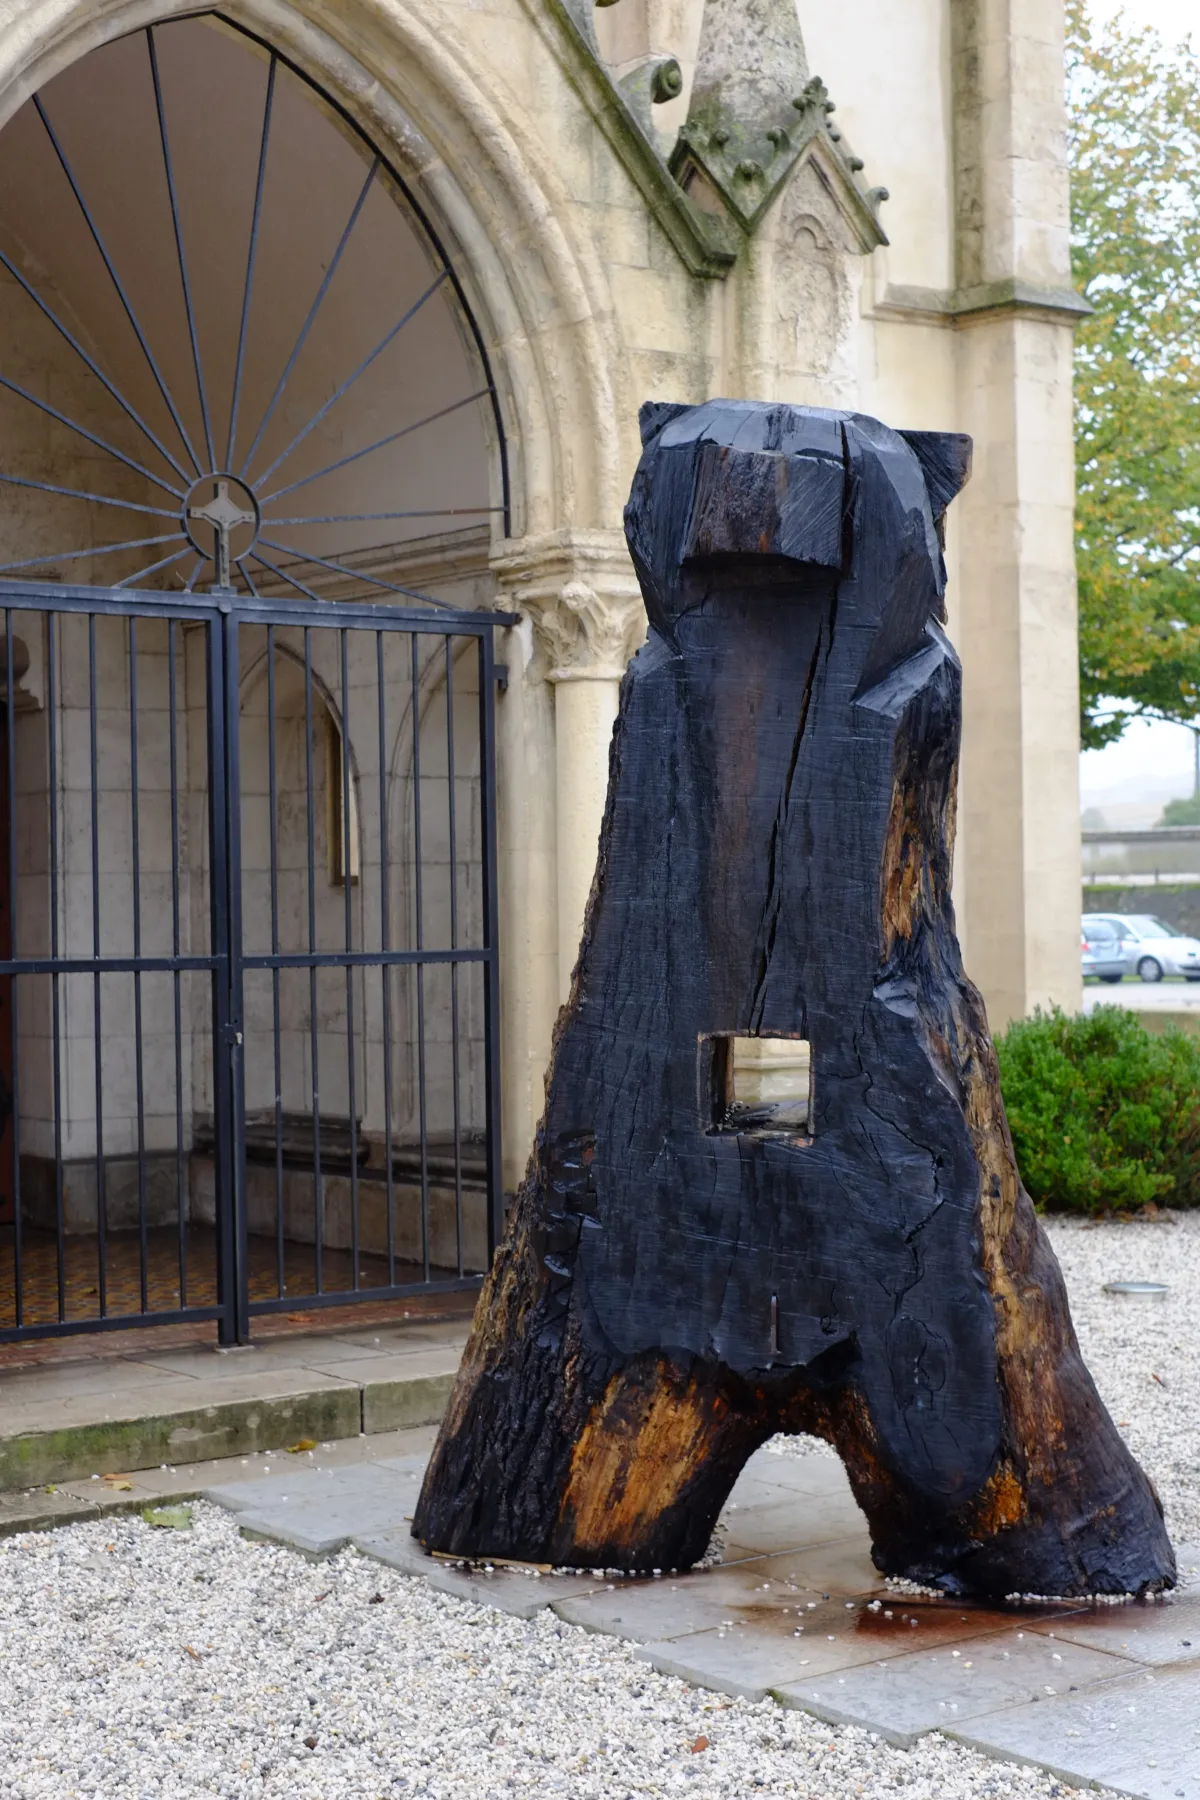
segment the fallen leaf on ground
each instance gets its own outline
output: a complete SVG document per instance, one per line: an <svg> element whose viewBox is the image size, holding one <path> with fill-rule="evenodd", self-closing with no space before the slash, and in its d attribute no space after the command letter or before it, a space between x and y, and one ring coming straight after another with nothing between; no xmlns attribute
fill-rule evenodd
<svg viewBox="0 0 1200 1800"><path fill-rule="evenodd" d="M293 1455L315 1450L318 1441L308 1438L302 1438L287 1448L287 1453Z"/></svg>
<svg viewBox="0 0 1200 1800"><path fill-rule="evenodd" d="M194 1660L202 1660L200 1653L196 1651L191 1645L185 1645L184 1648L186 1653Z"/></svg>
<svg viewBox="0 0 1200 1800"><path fill-rule="evenodd" d="M128 1478L116 1475L105 1475L101 1478L111 1491L126 1492L133 1492L134 1484Z"/></svg>
<svg viewBox="0 0 1200 1800"><path fill-rule="evenodd" d="M141 1515L143 1521L153 1527L183 1530L192 1530L192 1518L191 1509L186 1506L169 1506L160 1508L143 1508Z"/></svg>
<svg viewBox="0 0 1200 1800"><path fill-rule="evenodd" d="M694 1740L691 1746L691 1753L701 1753L709 1748L710 1741L707 1736L701 1735Z"/></svg>

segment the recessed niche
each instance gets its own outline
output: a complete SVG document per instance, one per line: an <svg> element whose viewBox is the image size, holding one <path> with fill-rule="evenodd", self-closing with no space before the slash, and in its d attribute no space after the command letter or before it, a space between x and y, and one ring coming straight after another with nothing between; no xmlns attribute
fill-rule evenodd
<svg viewBox="0 0 1200 1800"><path fill-rule="evenodd" d="M707 1088L707 1128L718 1133L790 1136L811 1136L812 1096L812 1058L810 1041L797 1037L714 1034L702 1040L702 1094Z"/></svg>

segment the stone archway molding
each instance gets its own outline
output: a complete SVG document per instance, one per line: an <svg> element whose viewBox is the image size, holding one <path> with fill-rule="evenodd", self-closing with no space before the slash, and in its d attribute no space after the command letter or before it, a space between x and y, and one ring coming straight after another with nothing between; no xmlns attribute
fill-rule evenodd
<svg viewBox="0 0 1200 1800"><path fill-rule="evenodd" d="M624 495L622 470L635 452L633 397L627 393L626 356L605 272L593 245L571 228L572 198L501 81L457 30L451 9L412 0L341 0L337 8L314 0L231 0L223 14L274 45L347 112L404 174L441 232L480 325L492 364L509 442L514 533L521 538L571 527L619 530ZM0 125L52 76L102 44L155 23L197 11L192 0L0 0ZM613 421L629 420L625 451Z"/></svg>

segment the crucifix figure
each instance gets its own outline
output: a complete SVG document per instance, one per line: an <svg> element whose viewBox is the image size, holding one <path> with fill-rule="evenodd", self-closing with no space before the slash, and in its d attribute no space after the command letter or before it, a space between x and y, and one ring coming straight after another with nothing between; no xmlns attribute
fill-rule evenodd
<svg viewBox="0 0 1200 1800"><path fill-rule="evenodd" d="M485 1289L415 1515L414 1535L436 1553L626 1570L682 1569L703 1557L719 1513L747 1457L776 1432L816 1433L836 1446L870 1526L878 1568L961 1595L1123 1593L1172 1585L1176 1568L1156 1495L1108 1416L1079 1354L1060 1269L1018 1177L982 1000L963 972L950 896L961 699L961 665L943 630L942 517L969 474L970 440L942 433L895 432L869 418L783 405L718 402L643 408L644 447L625 521L650 621L649 637L624 678L599 858L570 996L555 1033L545 1112L524 1183ZM790 1067L804 1094L773 1101L769 1082Z"/></svg>
<svg viewBox="0 0 1200 1800"><path fill-rule="evenodd" d="M231 591L230 537L234 528L240 525L258 526L255 511L240 509L229 493L229 481L219 477L215 481L215 496L204 506L188 505L188 518L207 523L213 528L214 543L215 591Z"/></svg>

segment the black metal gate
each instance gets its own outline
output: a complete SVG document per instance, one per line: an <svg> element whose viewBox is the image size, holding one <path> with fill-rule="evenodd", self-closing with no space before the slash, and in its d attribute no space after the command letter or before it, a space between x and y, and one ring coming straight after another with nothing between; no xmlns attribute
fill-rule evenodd
<svg viewBox="0 0 1200 1800"><path fill-rule="evenodd" d="M235 595L153 594L2 583L0 605L0 1340L213 1319L223 1342L246 1341L254 1315L477 1285L488 1265L501 1221L496 883L493 614Z"/></svg>

